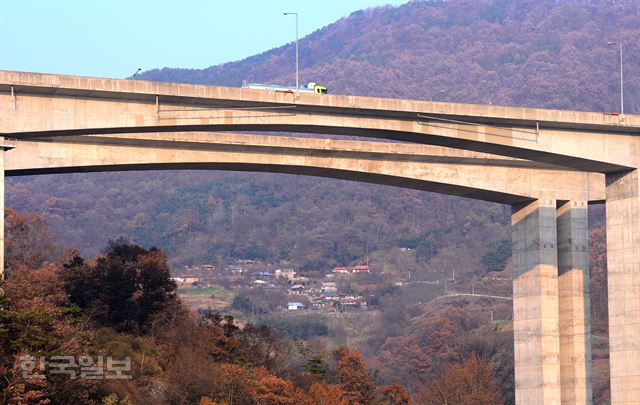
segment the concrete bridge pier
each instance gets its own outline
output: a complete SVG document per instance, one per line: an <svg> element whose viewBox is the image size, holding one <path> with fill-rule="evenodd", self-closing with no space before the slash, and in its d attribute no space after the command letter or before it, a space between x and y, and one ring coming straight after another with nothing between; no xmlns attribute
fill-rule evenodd
<svg viewBox="0 0 640 405"><path fill-rule="evenodd" d="M588 244L588 205L586 201L569 201L558 204L557 213L559 317L561 399L562 404L592 404L590 325L589 269Z"/></svg>
<svg viewBox="0 0 640 405"><path fill-rule="evenodd" d="M560 404L561 398L559 310L558 287L556 205L556 200L536 200L530 203L512 206L513 274L513 315L516 401L517 405L532 404Z"/></svg>
<svg viewBox="0 0 640 405"><path fill-rule="evenodd" d="M527 204L512 206L513 269L514 343L516 394L516 404L592 404L591 369L589 283L588 272L588 222L586 201L575 201L537 200Z"/></svg>
<svg viewBox="0 0 640 405"><path fill-rule="evenodd" d="M640 404L640 191L639 170L606 174L606 214L609 328L611 396L611 404Z"/></svg>

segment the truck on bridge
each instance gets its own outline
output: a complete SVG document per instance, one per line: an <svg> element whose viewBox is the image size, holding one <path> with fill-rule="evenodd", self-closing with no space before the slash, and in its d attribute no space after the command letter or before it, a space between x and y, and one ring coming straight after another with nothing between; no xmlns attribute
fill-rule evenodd
<svg viewBox="0 0 640 405"><path fill-rule="evenodd" d="M269 84L253 83L247 84L243 83L242 88L245 88L259 90L268 90L286 92L296 92L296 86L283 86L275 84ZM327 94L327 88L319 85L314 82L308 82L310 83L301 85L298 91L304 93L308 93Z"/></svg>

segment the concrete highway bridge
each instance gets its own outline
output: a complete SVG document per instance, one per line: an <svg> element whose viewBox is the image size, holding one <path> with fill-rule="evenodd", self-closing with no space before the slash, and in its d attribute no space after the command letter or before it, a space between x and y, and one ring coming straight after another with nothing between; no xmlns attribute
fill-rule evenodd
<svg viewBox="0 0 640 405"><path fill-rule="evenodd" d="M4 176L126 170L201 169L276 172L344 179L430 191L506 204L512 207L514 339L516 398L517 404L591 404L591 367L589 305L587 204L606 202L611 384L612 404L640 404L640 138L640 116L335 95L302 94L233 88L0 71L0 134L3 138L1 189L4 206ZM314 135L281 136L248 134L252 132L302 133ZM325 135L353 136L351 140L328 139Z"/></svg>

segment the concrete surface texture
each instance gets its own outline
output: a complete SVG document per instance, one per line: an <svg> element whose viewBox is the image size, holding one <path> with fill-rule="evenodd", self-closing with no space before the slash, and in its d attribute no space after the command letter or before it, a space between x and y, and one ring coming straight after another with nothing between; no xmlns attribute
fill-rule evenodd
<svg viewBox="0 0 640 405"><path fill-rule="evenodd" d="M531 203L513 207L512 220L513 266L514 279L513 284L513 313L516 403L523 404L560 403L561 394L559 328L556 209L556 200L537 200Z"/></svg>
<svg viewBox="0 0 640 405"><path fill-rule="evenodd" d="M610 352L611 396L613 404L640 404L640 202L638 169L629 172L607 175L606 198L608 287L609 305L609 348Z"/></svg>
<svg viewBox="0 0 640 405"><path fill-rule="evenodd" d="M547 195L559 199L604 200L604 174L573 171L538 163L440 147L391 143L304 138L292 138L238 134L191 133L187 134L172 134L171 140L159 139L162 135L81 136L34 140L14 141L15 149L6 155L6 176L53 173L119 170L214 169L264 171L311 175L377 183L437 192L507 204L529 201Z"/></svg>
<svg viewBox="0 0 640 405"><path fill-rule="evenodd" d="M589 277L588 232L587 201L568 201L558 205L557 214L558 274L559 311L561 402L568 404L588 404L592 403L591 368Z"/></svg>

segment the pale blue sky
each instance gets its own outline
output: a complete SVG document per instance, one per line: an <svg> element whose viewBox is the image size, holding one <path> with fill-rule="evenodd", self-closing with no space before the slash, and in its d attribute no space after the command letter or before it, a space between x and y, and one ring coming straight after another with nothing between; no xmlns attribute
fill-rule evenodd
<svg viewBox="0 0 640 405"><path fill-rule="evenodd" d="M234 1L214 0L93 0L0 0L0 69L107 77L128 77L140 67L144 70L166 67L200 68L241 59L293 41L295 37L295 16L282 16L284 11L299 12L300 38L357 10L388 4L401 5L408 0L273 0L238 0Z"/></svg>

